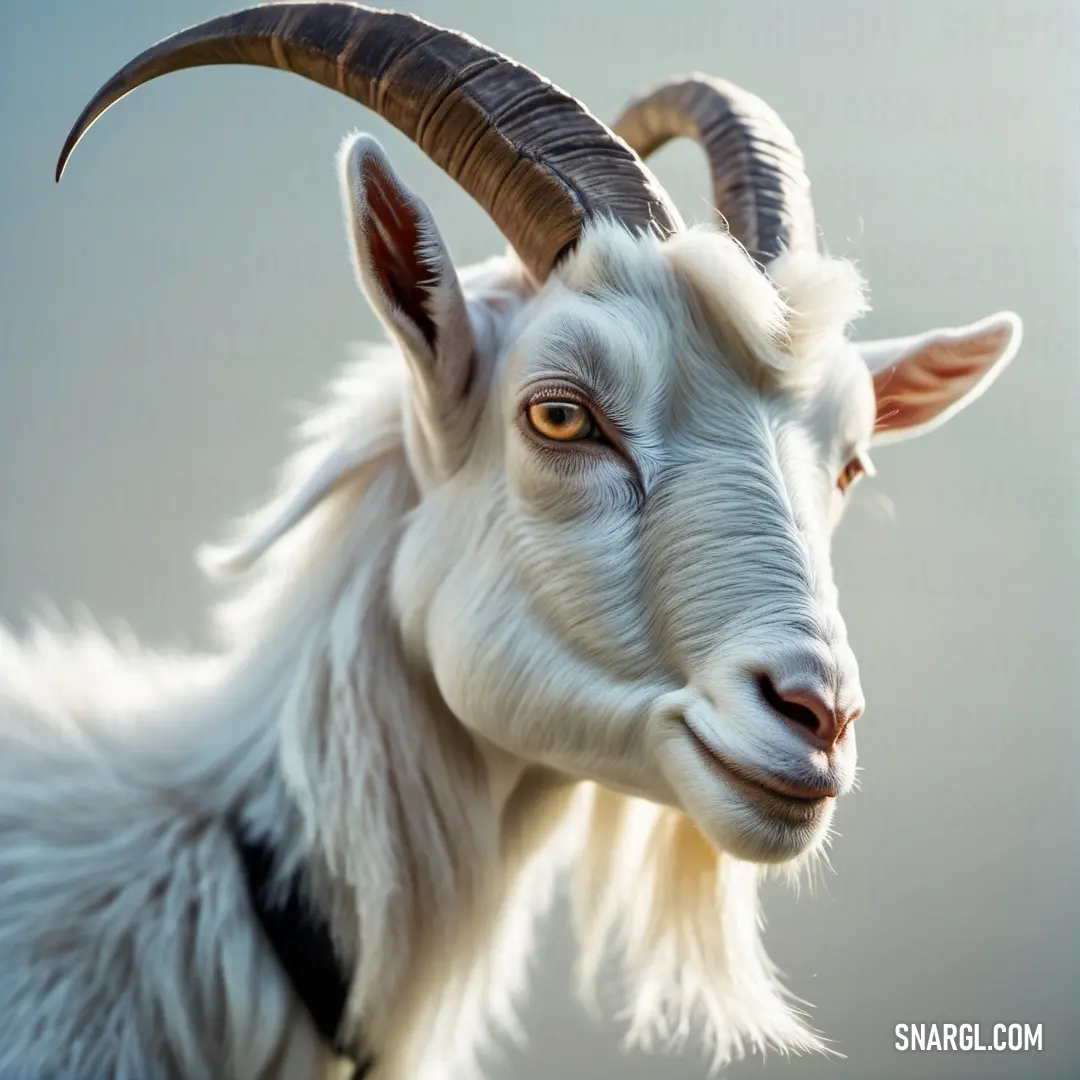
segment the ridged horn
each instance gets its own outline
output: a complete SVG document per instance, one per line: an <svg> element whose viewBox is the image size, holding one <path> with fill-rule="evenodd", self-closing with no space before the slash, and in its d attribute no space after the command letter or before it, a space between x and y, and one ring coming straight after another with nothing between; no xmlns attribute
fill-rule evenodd
<svg viewBox="0 0 1080 1080"><path fill-rule="evenodd" d="M818 237L809 183L802 154L792 134L774 110L755 95L721 79L696 73L678 77L646 91L627 107L612 128L644 159L675 137L688 137L702 144L708 158L714 190L714 203L731 232L763 267L785 249L817 249Z"/></svg>
<svg viewBox="0 0 1080 1080"><path fill-rule="evenodd" d="M67 138L56 168L58 181L71 152L97 118L126 94L156 77L185 68L223 64L257 65L290 71L335 90L372 109L410 138L486 210L532 274L541 282L564 253L575 245L585 221L603 215L663 237L683 227L677 211L656 179L633 152L578 101L527 68L461 34L440 28L411 15L381 11L346 2L264 4L206 21L163 40L138 56L107 81L86 107Z"/></svg>

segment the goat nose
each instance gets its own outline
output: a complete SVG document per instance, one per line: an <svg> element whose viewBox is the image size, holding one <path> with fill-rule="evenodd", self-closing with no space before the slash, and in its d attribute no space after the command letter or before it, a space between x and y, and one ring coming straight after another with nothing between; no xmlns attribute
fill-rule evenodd
<svg viewBox="0 0 1080 1080"><path fill-rule="evenodd" d="M828 687L814 682L785 680L778 685L768 672L758 674L758 686L762 696L768 705L783 717L801 738L818 748L829 750L840 740L846 729L862 712L862 702L844 707L838 704L837 697Z"/></svg>

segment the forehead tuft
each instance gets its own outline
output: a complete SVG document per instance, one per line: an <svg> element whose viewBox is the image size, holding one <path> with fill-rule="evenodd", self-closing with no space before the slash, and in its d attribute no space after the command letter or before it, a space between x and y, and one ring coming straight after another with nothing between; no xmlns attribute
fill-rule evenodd
<svg viewBox="0 0 1080 1080"><path fill-rule="evenodd" d="M569 289L586 296L606 298L613 294L625 295L645 302L654 301L659 305L669 304L678 299L677 285L664 253L664 244L651 234L634 235L621 225L612 221L600 221L587 226L578 245L558 271L558 277Z"/></svg>
<svg viewBox="0 0 1080 1080"><path fill-rule="evenodd" d="M853 263L846 259L829 257L813 252L785 252L769 265L769 273L785 302L790 351L795 354L811 357L825 349L831 349L845 337L848 326L869 310L866 283Z"/></svg>
<svg viewBox="0 0 1080 1080"><path fill-rule="evenodd" d="M842 343L847 325L867 309L862 280L852 263L811 252L786 253L770 264L768 276L762 274L743 249L725 230L701 225L661 242L650 235L634 236L613 222L590 226L578 248L559 271L560 280L572 290L586 296L609 297L616 295L631 297L662 314L679 329L709 335L730 359L785 379L803 380Z"/></svg>

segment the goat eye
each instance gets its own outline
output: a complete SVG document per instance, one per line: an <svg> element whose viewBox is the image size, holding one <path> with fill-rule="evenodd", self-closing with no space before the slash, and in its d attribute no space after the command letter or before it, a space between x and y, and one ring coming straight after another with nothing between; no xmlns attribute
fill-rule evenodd
<svg viewBox="0 0 1080 1080"><path fill-rule="evenodd" d="M868 471L861 457L855 456L842 469L837 479L837 486L841 493L845 493L851 485Z"/></svg>
<svg viewBox="0 0 1080 1080"><path fill-rule="evenodd" d="M595 433L596 427L594 419L587 408L575 402L559 400L548 400L533 403L528 408L526 414L529 423L536 432L548 439L564 442L579 440L591 437Z"/></svg>

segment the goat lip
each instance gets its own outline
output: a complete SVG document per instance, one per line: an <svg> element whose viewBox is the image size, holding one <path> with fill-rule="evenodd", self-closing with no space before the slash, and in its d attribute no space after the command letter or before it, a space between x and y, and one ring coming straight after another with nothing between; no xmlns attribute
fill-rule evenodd
<svg viewBox="0 0 1080 1080"><path fill-rule="evenodd" d="M687 724L687 728L700 752L707 756L711 765L720 771L742 791L748 787L795 805L811 806L823 804L826 800L836 798L841 792L833 785L816 787L796 783L760 769L735 763L712 748Z"/></svg>

